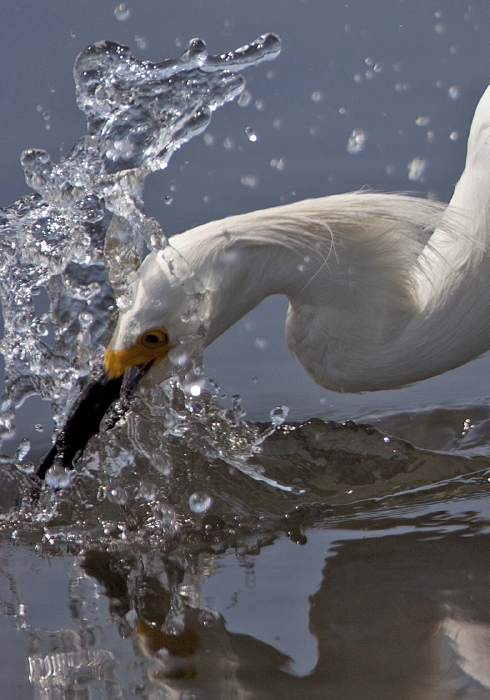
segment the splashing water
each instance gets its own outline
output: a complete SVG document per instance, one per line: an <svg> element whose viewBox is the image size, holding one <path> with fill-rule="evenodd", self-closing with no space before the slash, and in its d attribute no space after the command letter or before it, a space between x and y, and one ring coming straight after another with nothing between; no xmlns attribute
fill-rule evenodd
<svg viewBox="0 0 490 700"><path fill-rule="evenodd" d="M28 185L36 192L0 212L0 288L4 321L4 335L0 345L5 361L5 383L0 410L0 437L12 436L16 410L32 393L51 400L57 426L77 394L73 387L98 366L116 307L128 303L125 293L146 248L165 249L166 239L159 223L143 214L142 191L147 174L166 167L173 152L207 126L214 110L242 93L245 83L239 71L263 60L275 58L280 50L280 40L270 33L233 52L217 56L208 55L204 42L195 38L180 58L156 63L136 60L127 47L104 41L87 48L77 58L74 69L78 107L86 114L88 132L57 165L46 151L34 148L24 152L21 160ZM196 315L205 295L174 251L169 263L193 300Z"/></svg>

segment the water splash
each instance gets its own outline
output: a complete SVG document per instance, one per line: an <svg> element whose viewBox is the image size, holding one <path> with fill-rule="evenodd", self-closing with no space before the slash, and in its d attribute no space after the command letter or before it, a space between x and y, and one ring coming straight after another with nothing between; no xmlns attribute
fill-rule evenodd
<svg viewBox="0 0 490 700"><path fill-rule="evenodd" d="M74 385L98 365L116 306L124 304L128 279L140 264L145 245L151 249L163 249L167 242L159 223L143 214L142 191L147 174L166 167L173 152L206 127L214 110L240 95L246 84L239 70L277 56L281 43L272 33L232 52L217 56L209 55L203 41L194 38L180 57L155 63L135 59L128 48L105 40L88 47L77 58L74 69L77 103L87 118L87 132L59 163L53 163L48 153L40 149L25 150L21 160L28 185L36 192L0 212L0 289L5 330L0 348L5 360L5 383L0 410L0 433L3 437L12 435L16 410L31 393L52 400L54 417L58 426L74 398ZM190 295L203 292L189 278L186 282Z"/></svg>
<svg viewBox="0 0 490 700"><path fill-rule="evenodd" d="M356 155L360 154L364 150L367 138L366 130L360 129L354 129L348 140L347 145L347 152L351 155Z"/></svg>
<svg viewBox="0 0 490 700"><path fill-rule="evenodd" d="M410 162L407 166L408 172L408 179L414 182L423 181L424 176L427 168L427 160L419 156L415 156Z"/></svg>
<svg viewBox="0 0 490 700"><path fill-rule="evenodd" d="M203 43L195 39L180 58L157 63L135 60L127 48L103 41L83 51L74 68L78 103L87 116L88 132L57 165L45 151L32 149L21 156L27 181L36 192L1 212L0 279L5 329L0 348L4 356L7 376L0 412L4 435L11 435L17 407L32 393L51 400L58 425L78 393L78 387L99 364L117 306L127 305L126 286L135 278L144 247L158 249L189 297L189 321L200 320L207 296L174 249L167 245L161 226L143 213L142 193L145 177L152 171L165 168L174 150L206 127L214 109L240 94L245 83L238 70L278 54L279 40L269 34L248 46L223 56L209 56ZM204 527L217 528L232 514L231 531L236 527L235 514L253 515L255 529L298 504L328 499L343 504L397 490L400 482L385 484L408 475L405 485L433 478L435 471L398 443L380 444L379 436L347 428L348 444L367 457L365 465L351 459L343 442L335 457L336 426L308 424L297 428L286 425L287 409L280 406L271 413L271 428L247 423L239 398L233 397L231 409L222 409L217 391L208 386L193 355L182 352L173 356L179 379L136 399L135 410L122 417L111 431L93 439L84 456L86 479L71 478L62 470L49 475L56 490L70 482L67 492L45 490L33 510L31 502L3 522L21 531L27 522L42 528L48 545L59 540L137 542L173 547L180 532L202 518ZM28 488L30 444L21 441L17 452L24 474L7 459L2 482L5 512ZM375 441L375 455L385 461L374 464L363 440ZM255 514L264 513L268 518L256 522ZM451 473L467 468L457 463Z"/></svg>

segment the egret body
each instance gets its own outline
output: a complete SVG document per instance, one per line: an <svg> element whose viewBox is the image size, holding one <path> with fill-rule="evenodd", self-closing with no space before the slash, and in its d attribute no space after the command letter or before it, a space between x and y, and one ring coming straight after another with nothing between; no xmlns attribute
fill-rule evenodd
<svg viewBox="0 0 490 700"><path fill-rule="evenodd" d="M470 133L465 168L448 206L418 198L393 194L353 193L308 200L211 222L171 238L167 249L147 256L131 289L132 305L120 313L118 323L104 360L108 376L115 379L134 366L148 368L147 381L158 382L173 374L169 354L198 330L185 318L190 296L173 271L172 259L182 259L205 293L203 317L195 321L205 328L204 344L208 345L268 295L283 294L290 300L286 320L287 345L317 383L335 391L368 391L401 387L454 368L480 355L490 347L489 309L490 305L490 87L477 106Z"/></svg>

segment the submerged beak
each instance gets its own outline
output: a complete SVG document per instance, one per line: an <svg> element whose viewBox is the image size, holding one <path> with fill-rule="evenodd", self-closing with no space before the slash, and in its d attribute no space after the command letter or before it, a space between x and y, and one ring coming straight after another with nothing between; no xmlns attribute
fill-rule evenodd
<svg viewBox="0 0 490 700"><path fill-rule="evenodd" d="M57 459L64 468L72 469L72 463L83 451L91 437L99 432L101 423L111 406L121 396L123 405L114 413L113 426L129 407L129 399L141 380L154 365L166 357L171 349L166 329L162 327L146 330L133 346L120 349L113 349L113 341L109 344L104 357L104 368L99 376L90 382L80 396L61 431L58 435L52 448L38 468L36 475L43 480L47 472Z"/></svg>
<svg viewBox="0 0 490 700"><path fill-rule="evenodd" d="M134 366L124 374L111 378L107 371L103 370L99 376L89 382L70 414L63 428L56 438L55 443L38 468L36 474L40 479L44 479L47 472L58 458L62 466L69 469L73 469L73 461L82 453L91 437L99 432L101 422L114 402L122 396L126 399L123 411L127 409L129 405L127 401L151 366L151 362L143 366ZM121 411L115 418L114 424L121 416Z"/></svg>

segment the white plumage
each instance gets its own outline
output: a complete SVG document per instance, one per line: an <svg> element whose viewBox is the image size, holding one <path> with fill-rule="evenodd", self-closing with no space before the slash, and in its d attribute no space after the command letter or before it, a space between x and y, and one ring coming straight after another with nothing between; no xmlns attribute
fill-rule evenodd
<svg viewBox="0 0 490 700"><path fill-rule="evenodd" d="M132 288L133 304L121 313L105 359L109 377L119 376L133 365L150 366L148 380L159 381L173 373L169 355L187 344L203 323L207 345L270 294L284 294L290 299L285 328L288 346L318 384L337 391L379 390L403 386L456 367L480 355L490 347L489 305L490 171L490 87L477 106L470 133L466 166L448 207L431 201L395 194L355 193L313 199L215 221L173 237L165 251L148 255ZM186 284L181 282L176 265L190 272L206 292L201 315L189 321L187 311L191 302Z"/></svg>

